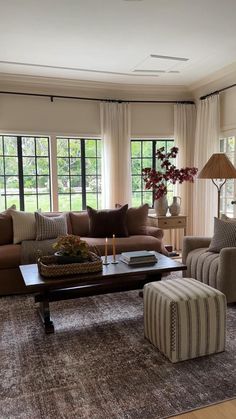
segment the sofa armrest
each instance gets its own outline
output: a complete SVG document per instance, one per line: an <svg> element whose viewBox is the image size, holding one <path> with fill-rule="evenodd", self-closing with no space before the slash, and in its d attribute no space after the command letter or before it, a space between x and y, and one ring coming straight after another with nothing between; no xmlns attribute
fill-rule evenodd
<svg viewBox="0 0 236 419"><path fill-rule="evenodd" d="M162 229L158 228L159 227L150 226L146 226L146 235L152 236L159 239L162 239L164 234Z"/></svg>
<svg viewBox="0 0 236 419"><path fill-rule="evenodd" d="M189 252L195 249L200 248L205 248L209 247L211 240L211 238L209 237L188 236L187 236L186 235L183 239L182 259L183 263L186 263L187 256Z"/></svg>

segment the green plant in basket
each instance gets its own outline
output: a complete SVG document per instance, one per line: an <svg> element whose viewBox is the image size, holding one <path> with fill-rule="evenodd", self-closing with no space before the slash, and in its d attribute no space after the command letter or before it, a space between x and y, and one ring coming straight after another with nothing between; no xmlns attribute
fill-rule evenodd
<svg viewBox="0 0 236 419"><path fill-rule="evenodd" d="M58 263L74 263L83 262L89 260L90 258L89 246L85 241L81 240L79 236L69 234L64 236L59 237L57 241L53 244L53 248L57 251L54 255L58 257Z"/></svg>

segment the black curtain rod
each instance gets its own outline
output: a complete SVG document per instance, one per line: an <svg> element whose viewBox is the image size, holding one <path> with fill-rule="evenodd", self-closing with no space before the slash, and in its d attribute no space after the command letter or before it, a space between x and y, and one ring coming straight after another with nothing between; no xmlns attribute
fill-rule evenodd
<svg viewBox="0 0 236 419"><path fill-rule="evenodd" d="M186 101L156 100L124 100L112 99L108 99L90 98L73 96L55 95L36 93L20 92L4 91L0 91L0 94L17 95L28 96L45 97L50 98L51 102L53 102L54 98L61 99L86 100L89 101L110 102L121 103L128 103L126 102L133 103L166 103L187 104L194 104L194 102L192 101Z"/></svg>
<svg viewBox="0 0 236 419"><path fill-rule="evenodd" d="M226 87L215 91L204 96L200 97L200 100L203 100L207 98L216 94L218 94L231 88L236 87L236 84L232 84L232 85Z"/></svg>

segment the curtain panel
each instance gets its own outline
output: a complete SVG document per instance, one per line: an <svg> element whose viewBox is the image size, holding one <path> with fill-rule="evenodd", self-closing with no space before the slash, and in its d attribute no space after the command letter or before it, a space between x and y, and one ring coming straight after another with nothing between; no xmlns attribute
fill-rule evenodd
<svg viewBox="0 0 236 419"><path fill-rule="evenodd" d="M102 204L103 208L114 208L116 203L123 204L131 204L131 153L130 130L130 105L127 103L120 103L104 102L100 104L101 127L102 139Z"/></svg>
<svg viewBox="0 0 236 419"><path fill-rule="evenodd" d="M193 167L193 151L195 138L196 120L196 105L176 104L174 106L174 131L175 145L179 148L179 152L177 156L177 160L176 164L177 168L188 167ZM181 214L186 215L187 217L187 234L191 236L193 229L193 184L189 182L185 182L182 184L176 184L174 191L174 194L181 197ZM183 232L180 230L175 230L174 234L172 234L172 244L174 248L181 249L183 236Z"/></svg>
<svg viewBox="0 0 236 419"><path fill-rule="evenodd" d="M194 155L194 166L198 167L199 171L201 170L213 153L219 152L220 115L220 109L219 94L217 94L199 102L197 108L196 133ZM197 179L193 187L194 194L193 199L193 234L200 236L213 236L214 216L217 216L217 190L210 179Z"/></svg>

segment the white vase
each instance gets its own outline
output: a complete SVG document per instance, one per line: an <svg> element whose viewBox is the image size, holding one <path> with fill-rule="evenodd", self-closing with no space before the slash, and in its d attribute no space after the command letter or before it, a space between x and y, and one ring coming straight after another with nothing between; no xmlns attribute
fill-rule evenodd
<svg viewBox="0 0 236 419"><path fill-rule="evenodd" d="M168 204L167 197L165 194L163 197L159 198L154 201L154 208L157 216L165 216L167 212L168 208Z"/></svg>
<svg viewBox="0 0 236 419"><path fill-rule="evenodd" d="M179 196L175 196L174 195L173 200L172 204L169 207L169 211L172 217L173 216L177 216L180 214L180 210L181 198ZM178 201L179 199L179 203Z"/></svg>

